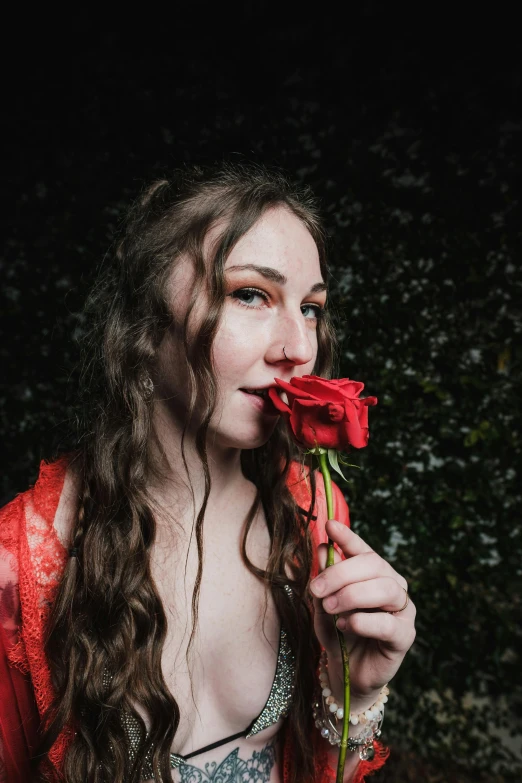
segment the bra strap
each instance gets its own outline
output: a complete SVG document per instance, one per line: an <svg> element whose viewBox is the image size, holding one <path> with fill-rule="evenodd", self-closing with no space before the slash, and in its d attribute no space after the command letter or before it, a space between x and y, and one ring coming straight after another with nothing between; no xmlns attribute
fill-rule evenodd
<svg viewBox="0 0 522 783"><path fill-rule="evenodd" d="M231 741L238 738L245 737L248 732L250 727L243 731L236 734L230 736L222 740L217 741L202 748L196 751L194 751L184 756L177 754L171 754L176 756L185 761L195 756L207 751L214 749Z"/></svg>

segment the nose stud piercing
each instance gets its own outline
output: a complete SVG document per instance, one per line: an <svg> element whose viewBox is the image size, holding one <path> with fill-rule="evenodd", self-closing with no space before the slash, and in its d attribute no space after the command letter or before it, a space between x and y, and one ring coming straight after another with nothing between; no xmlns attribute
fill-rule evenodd
<svg viewBox="0 0 522 783"><path fill-rule="evenodd" d="M283 352L285 359L289 360L288 359L288 357L286 355L285 348L283 345Z"/></svg>

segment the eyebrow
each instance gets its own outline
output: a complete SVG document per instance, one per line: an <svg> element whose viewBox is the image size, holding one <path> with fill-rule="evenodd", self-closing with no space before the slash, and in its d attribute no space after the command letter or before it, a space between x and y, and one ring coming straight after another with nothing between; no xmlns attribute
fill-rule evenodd
<svg viewBox="0 0 522 783"><path fill-rule="evenodd" d="M267 279L278 284L283 285L287 283L287 277L277 270L271 267L261 266L253 264L243 264L241 265L236 265L226 268L225 271L240 270L246 270L253 271L258 273ZM322 281L313 285L308 293L319 293L327 290L327 284Z"/></svg>

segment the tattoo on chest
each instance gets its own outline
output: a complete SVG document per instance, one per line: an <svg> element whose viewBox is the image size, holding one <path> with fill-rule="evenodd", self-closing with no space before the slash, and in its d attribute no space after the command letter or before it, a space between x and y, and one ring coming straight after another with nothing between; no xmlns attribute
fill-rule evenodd
<svg viewBox="0 0 522 783"><path fill-rule="evenodd" d="M250 759L245 760L238 758L239 748L234 749L218 766L216 762L208 762L204 765L205 769L203 770L185 762L179 768L182 783L268 783L275 760L275 744L269 744L260 751L254 751Z"/></svg>

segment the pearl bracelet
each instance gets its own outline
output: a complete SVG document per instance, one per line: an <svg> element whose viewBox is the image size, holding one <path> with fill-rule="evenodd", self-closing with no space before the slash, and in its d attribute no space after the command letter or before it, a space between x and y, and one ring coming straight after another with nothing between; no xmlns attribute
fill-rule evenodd
<svg viewBox="0 0 522 783"><path fill-rule="evenodd" d="M322 690L322 696L324 697L330 713L340 720L344 717L344 709L336 703L331 691L326 665L327 656L324 650L321 655L319 666L319 679ZM362 713L356 714L350 713L349 721L353 725L364 724L373 719L378 718L379 714L384 711L384 704L388 701L389 689L386 684L381 690L379 697L373 705Z"/></svg>
<svg viewBox="0 0 522 783"><path fill-rule="evenodd" d="M373 741L381 735L381 728L383 720L384 705L388 700L389 689L386 684L382 689L376 702L368 709L358 714L350 714L349 722L353 725L362 724L364 728L357 737L348 737L347 750L354 751L359 750L359 755L362 760L371 760L374 756ZM341 739L341 733L336 725L332 723L333 718L337 722L343 720L345 710L336 703L331 691L326 665L327 658L326 652L322 650L319 667L319 679L321 691L320 701L315 700L313 712L316 727L321 729L321 735L333 745L340 745Z"/></svg>

